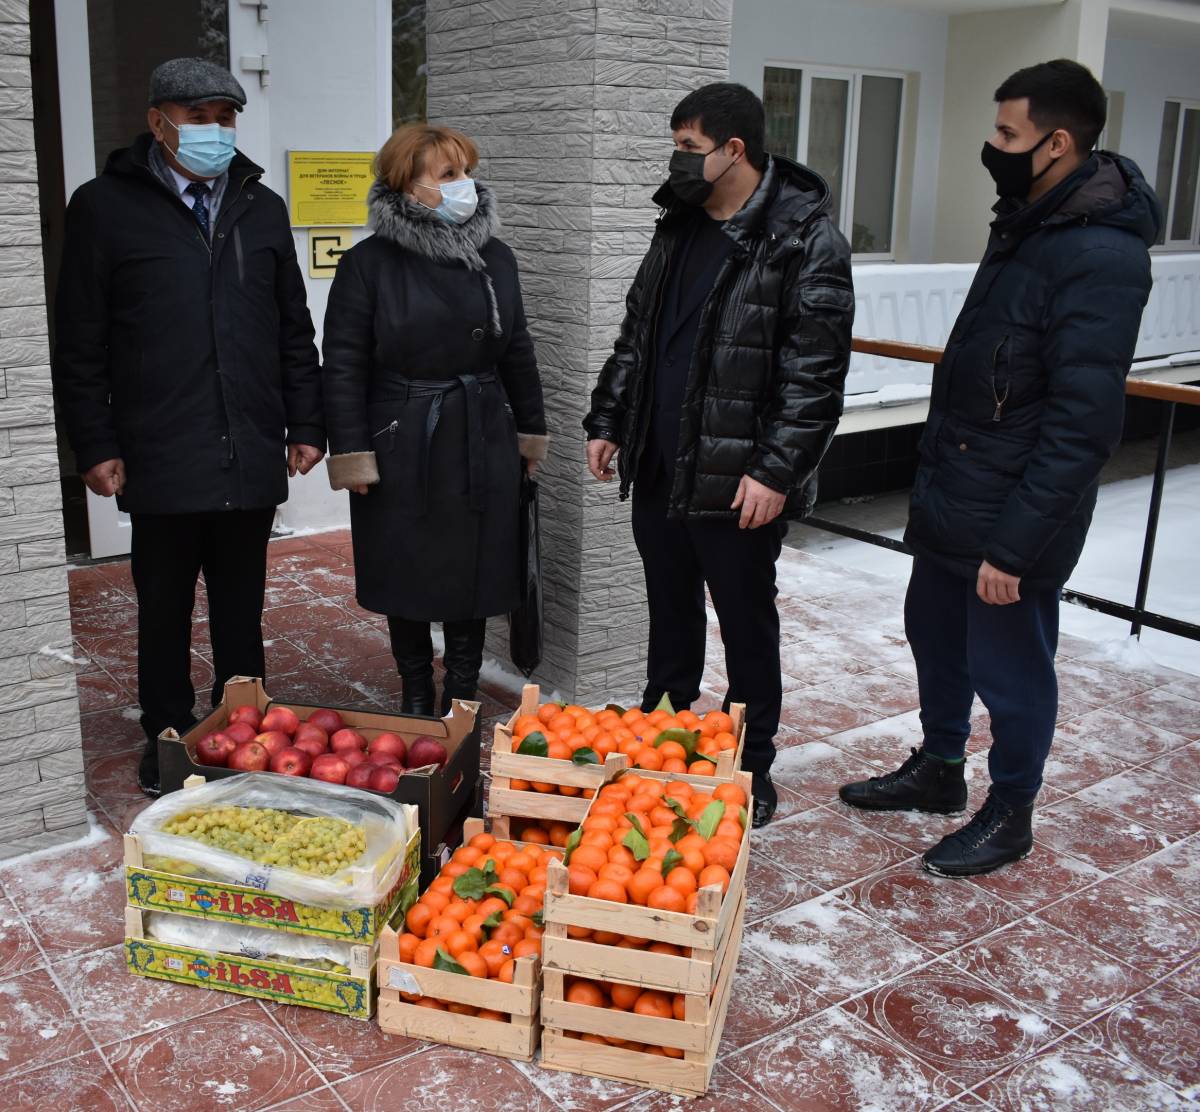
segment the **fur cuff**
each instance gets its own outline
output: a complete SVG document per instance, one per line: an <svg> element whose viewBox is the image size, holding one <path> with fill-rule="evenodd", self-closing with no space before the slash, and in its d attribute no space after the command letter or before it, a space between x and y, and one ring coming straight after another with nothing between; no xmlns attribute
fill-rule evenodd
<svg viewBox="0 0 1200 1112"><path fill-rule="evenodd" d="M549 445L549 435L518 433L518 442L519 452L522 458L533 460L543 460L547 457Z"/></svg>
<svg viewBox="0 0 1200 1112"><path fill-rule="evenodd" d="M327 460L327 472L332 490L341 490L360 485L371 485L379 482L380 478L374 451L330 455Z"/></svg>

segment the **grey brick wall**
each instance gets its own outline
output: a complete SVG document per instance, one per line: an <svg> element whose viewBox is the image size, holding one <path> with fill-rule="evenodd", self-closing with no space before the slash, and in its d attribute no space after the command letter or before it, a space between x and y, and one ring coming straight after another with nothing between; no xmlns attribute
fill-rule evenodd
<svg viewBox="0 0 1200 1112"><path fill-rule="evenodd" d="M45 308L29 56L28 7L22 0L0 0L0 858L69 840L87 832L83 763L75 675L69 657L72 645Z"/></svg>
<svg viewBox="0 0 1200 1112"><path fill-rule="evenodd" d="M732 0L428 0L429 118L467 131L482 151L481 177L497 189L506 238L519 259L526 307L538 352L553 443L541 480L547 639L545 661L535 679L587 704L638 697L643 683L647 627L641 565L630 534L628 506L617 502L616 484L598 485L586 474L582 426L593 384L609 352L623 312L625 294L645 251L656 214L649 197L664 176L670 148L669 111L693 87L727 77ZM506 658L506 644L498 625L489 647Z"/></svg>

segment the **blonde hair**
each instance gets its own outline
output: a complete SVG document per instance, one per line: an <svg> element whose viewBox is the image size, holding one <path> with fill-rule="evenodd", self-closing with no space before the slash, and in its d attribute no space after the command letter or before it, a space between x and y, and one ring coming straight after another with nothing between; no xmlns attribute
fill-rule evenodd
<svg viewBox="0 0 1200 1112"><path fill-rule="evenodd" d="M414 180L425 167L431 153L440 154L470 170L479 162L478 147L468 136L452 128L425 124L410 124L397 129L378 152L374 165L376 176L394 191L407 191Z"/></svg>

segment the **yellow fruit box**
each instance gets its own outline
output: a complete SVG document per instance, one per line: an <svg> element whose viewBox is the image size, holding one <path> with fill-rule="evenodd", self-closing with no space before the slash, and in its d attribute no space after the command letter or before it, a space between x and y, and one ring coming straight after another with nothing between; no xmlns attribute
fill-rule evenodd
<svg viewBox="0 0 1200 1112"><path fill-rule="evenodd" d="M404 914L417 898L420 869L420 830L415 830L407 845L404 864L392 888L376 906L350 909L320 907L280 897L255 887L198 879L144 866L141 842L137 835L125 835L125 853L127 902L131 907L144 910L166 912L287 931L375 946L384 926L398 914Z"/></svg>
<svg viewBox="0 0 1200 1112"><path fill-rule="evenodd" d="M133 974L193 986L319 1009L366 1021L372 1016L375 997L374 987L376 946L353 945L349 972L326 971L281 960L248 957L161 941L147 936L144 925L145 911L127 906L125 951L127 968Z"/></svg>

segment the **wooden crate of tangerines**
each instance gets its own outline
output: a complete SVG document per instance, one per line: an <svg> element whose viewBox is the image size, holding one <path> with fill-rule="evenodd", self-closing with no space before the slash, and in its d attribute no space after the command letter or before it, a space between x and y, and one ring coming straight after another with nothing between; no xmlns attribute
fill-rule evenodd
<svg viewBox="0 0 1200 1112"><path fill-rule="evenodd" d="M538 820L561 837L581 822L596 791L606 778L605 764L630 765L645 770L729 779L739 766L745 729L745 707L734 703L728 713L716 709L701 716L690 711L673 712L666 705L649 714L612 707L592 712L581 706L550 703L539 705L539 686L525 686L521 706L509 723L496 726L493 745L488 812L500 837L516 833L525 821Z"/></svg>
<svg viewBox="0 0 1200 1112"><path fill-rule="evenodd" d="M484 830L482 820L471 818L464 825L464 842L407 914L403 934L387 928L380 939L378 1017L382 1031L528 1061L533 1057L539 1042L541 922L548 864L563 860L563 851L495 838Z"/></svg>
<svg viewBox="0 0 1200 1112"><path fill-rule="evenodd" d="M741 939L749 848L750 774L738 772L730 783L699 776L610 768L579 830L567 843L564 862L548 865L542 964L542 1065L688 1095L702 1095L709 1084L728 1008Z"/></svg>

